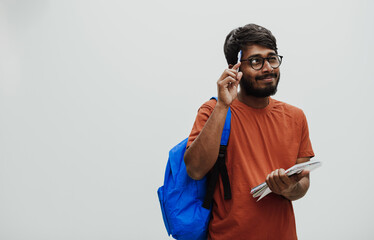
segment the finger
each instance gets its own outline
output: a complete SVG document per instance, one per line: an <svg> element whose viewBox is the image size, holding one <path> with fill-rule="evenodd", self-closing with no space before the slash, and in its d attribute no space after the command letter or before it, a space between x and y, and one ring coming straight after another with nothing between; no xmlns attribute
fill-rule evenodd
<svg viewBox="0 0 374 240"><path fill-rule="evenodd" d="M310 171L306 170L303 170L302 172L296 175L295 174L294 180L298 182L299 181L303 178L305 177L309 177L309 175Z"/></svg>
<svg viewBox="0 0 374 240"><path fill-rule="evenodd" d="M221 78L222 79L226 78L228 76L232 76L230 77L236 78L237 76L237 72L235 70L229 69L224 69L226 70L222 73Z"/></svg>
<svg viewBox="0 0 374 240"><path fill-rule="evenodd" d="M274 181L274 171L268 175L266 181L267 184L270 189L271 190L273 191L271 192L278 193L279 191L279 190L277 186Z"/></svg>
<svg viewBox="0 0 374 240"><path fill-rule="evenodd" d="M239 62L233 66L232 69L236 71L238 70L241 64L241 62Z"/></svg>
<svg viewBox="0 0 374 240"><path fill-rule="evenodd" d="M285 170L281 168L279 171L279 176L281 181L287 186L288 186L293 184L293 181L286 175Z"/></svg>
<svg viewBox="0 0 374 240"><path fill-rule="evenodd" d="M283 169L278 169L274 171L274 181L280 190L283 189L287 188L288 186L284 181L283 183L282 177L281 170L283 170L284 173L284 170Z"/></svg>
<svg viewBox="0 0 374 240"><path fill-rule="evenodd" d="M271 190L274 192L273 189L272 184L270 179L271 175L271 173L267 175L266 179L266 183L267 185L270 189Z"/></svg>
<svg viewBox="0 0 374 240"><path fill-rule="evenodd" d="M241 79L243 75L243 73L242 72L238 72L237 77L236 77L238 81L239 83Z"/></svg>
<svg viewBox="0 0 374 240"><path fill-rule="evenodd" d="M230 76L226 77L226 78L222 80L217 83L218 85L224 87L229 85L230 83L233 84L236 82L237 82L237 80Z"/></svg>

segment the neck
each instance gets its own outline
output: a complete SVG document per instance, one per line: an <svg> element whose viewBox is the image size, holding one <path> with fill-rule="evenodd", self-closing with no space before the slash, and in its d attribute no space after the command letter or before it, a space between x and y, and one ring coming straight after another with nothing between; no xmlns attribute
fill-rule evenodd
<svg viewBox="0 0 374 240"><path fill-rule="evenodd" d="M238 96L238 100L249 106L253 108L261 109L267 107L269 103L269 97L259 98L253 96L247 95L242 91L239 91Z"/></svg>

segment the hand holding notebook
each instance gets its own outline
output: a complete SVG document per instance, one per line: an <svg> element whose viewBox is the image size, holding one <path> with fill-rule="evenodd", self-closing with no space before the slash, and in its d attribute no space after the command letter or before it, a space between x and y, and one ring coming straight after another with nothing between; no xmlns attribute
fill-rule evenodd
<svg viewBox="0 0 374 240"><path fill-rule="evenodd" d="M297 164L290 168L286 170L287 177L288 176L292 176L290 175L298 174L305 170L311 171L321 166L321 162L319 161L310 161L298 164ZM263 182L263 183L251 189L251 194L252 194L254 198L259 197L257 201L261 200L261 199L267 195L272 192L265 182Z"/></svg>

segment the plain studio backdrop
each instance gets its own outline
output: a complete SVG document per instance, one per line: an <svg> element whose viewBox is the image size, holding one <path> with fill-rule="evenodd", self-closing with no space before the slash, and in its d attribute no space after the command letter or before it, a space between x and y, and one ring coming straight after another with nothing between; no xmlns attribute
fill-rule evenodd
<svg viewBox="0 0 374 240"><path fill-rule="evenodd" d="M278 93L273 97L303 109L308 119L311 139L317 159L323 162L323 166L311 173L311 186L307 195L294 203L299 239L374 239L373 217L374 213L373 174L374 113L372 104L374 53L374 5L372 1L115 1L58 1L38 0L32 1L2 0L0 4L0 239L9 240L74 239L169 239L164 227L156 191L162 184L169 149L189 134L199 107L203 102L216 95L216 81L226 67L223 51L223 41L231 29L250 23L256 23L270 29L278 40L279 53L284 56Z"/></svg>

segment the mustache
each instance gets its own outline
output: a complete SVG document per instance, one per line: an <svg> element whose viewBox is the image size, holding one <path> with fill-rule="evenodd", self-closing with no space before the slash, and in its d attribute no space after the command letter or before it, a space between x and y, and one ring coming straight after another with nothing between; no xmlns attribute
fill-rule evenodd
<svg viewBox="0 0 374 240"><path fill-rule="evenodd" d="M266 79L264 78L268 78L271 77L276 79L278 76L278 74L274 73L271 73L267 74L263 74L265 75L255 77L255 79L256 81Z"/></svg>

